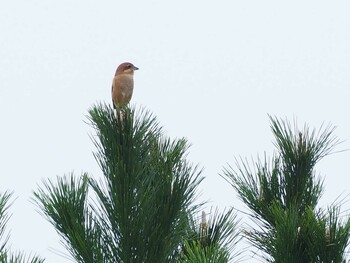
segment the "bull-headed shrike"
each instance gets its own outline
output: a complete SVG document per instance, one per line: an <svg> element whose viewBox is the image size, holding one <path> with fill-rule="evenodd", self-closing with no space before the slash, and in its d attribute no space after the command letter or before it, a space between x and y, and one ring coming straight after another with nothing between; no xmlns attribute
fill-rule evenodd
<svg viewBox="0 0 350 263"><path fill-rule="evenodd" d="M112 83L112 99L114 108L127 106L126 105L128 104L132 97L134 85L134 81L133 77L134 73L135 70L139 69L131 63L129 62L123 62L125 63L120 64L117 69Z"/></svg>

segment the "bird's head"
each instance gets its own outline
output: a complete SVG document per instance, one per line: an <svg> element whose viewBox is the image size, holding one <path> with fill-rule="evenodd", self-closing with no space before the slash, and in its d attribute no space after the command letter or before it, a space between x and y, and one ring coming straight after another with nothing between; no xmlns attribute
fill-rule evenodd
<svg viewBox="0 0 350 263"><path fill-rule="evenodd" d="M131 63L129 62L123 62L125 63L120 64L117 69L115 75L124 74L131 74L131 75L135 72L133 71L140 69L138 68Z"/></svg>

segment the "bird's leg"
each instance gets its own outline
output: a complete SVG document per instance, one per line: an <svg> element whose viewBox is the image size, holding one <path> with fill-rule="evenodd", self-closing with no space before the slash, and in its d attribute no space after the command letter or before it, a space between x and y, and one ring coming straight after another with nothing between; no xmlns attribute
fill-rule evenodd
<svg viewBox="0 0 350 263"><path fill-rule="evenodd" d="M123 123L125 119L125 109L122 107L118 107L116 108L115 109L115 116L118 121L119 124L122 125L123 125Z"/></svg>

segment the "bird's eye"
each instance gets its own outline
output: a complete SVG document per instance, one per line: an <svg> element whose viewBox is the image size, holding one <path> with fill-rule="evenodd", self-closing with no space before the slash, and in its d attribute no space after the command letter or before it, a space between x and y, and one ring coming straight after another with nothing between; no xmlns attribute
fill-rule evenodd
<svg viewBox="0 0 350 263"><path fill-rule="evenodd" d="M132 67L131 63L130 65L129 63L127 66L128 69Z"/></svg>

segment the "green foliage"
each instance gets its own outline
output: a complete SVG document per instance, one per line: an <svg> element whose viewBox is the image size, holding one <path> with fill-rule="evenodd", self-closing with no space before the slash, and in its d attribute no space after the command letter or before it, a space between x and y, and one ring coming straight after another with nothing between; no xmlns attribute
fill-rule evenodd
<svg viewBox="0 0 350 263"><path fill-rule="evenodd" d="M240 239L240 237L237 232L237 223L236 214L233 213L233 209L231 209L226 212L219 214L217 210L212 214L210 214L209 221L206 221L206 215L204 211L202 213L202 222L198 225L193 219L189 229L190 234L188 239L184 242L181 256L179 262L184 263L188 262L199 263L211 262L216 263L226 263L232 260L238 261L237 259L239 253L235 253L234 250L235 246Z"/></svg>
<svg viewBox="0 0 350 263"><path fill-rule="evenodd" d="M31 256L26 257L23 253L19 252L15 253L17 254L6 252L0 254L0 262L3 263L43 263L44 261L44 260L36 256L31 257Z"/></svg>
<svg viewBox="0 0 350 263"><path fill-rule="evenodd" d="M186 256L182 257L182 259L178 262L185 263L227 263L229 259L229 255L227 251L223 249L221 249L216 245L203 246L201 243L202 242L194 241L191 242L185 241L184 246L185 251L186 249Z"/></svg>
<svg viewBox="0 0 350 263"><path fill-rule="evenodd" d="M316 132L314 129L311 133L306 125L302 132L293 131L289 123L270 118L272 130L276 140L277 153L269 163L266 156L264 162L258 161L253 172L249 166L248 162L243 160L236 160L237 170L230 167L224 170L225 178L233 187L250 210L252 220L259 226L246 231L246 236L257 248L264 252L265 259L269 262L289 263L300 262L345 262L345 250L349 242L350 220L346 218L345 222L340 222L339 206L333 205L326 211L316 208L323 190L322 181L315 176L314 168L316 163L325 156L329 154L339 142L333 135L334 128L327 127Z"/></svg>
<svg viewBox="0 0 350 263"><path fill-rule="evenodd" d="M5 236L6 225L9 219L9 216L7 212L8 208L8 205L7 205L12 194L13 193L6 192L0 195L0 240L2 241L2 245L1 243L0 247L1 254L4 253L6 245L8 241L9 236Z"/></svg>
<svg viewBox="0 0 350 263"><path fill-rule="evenodd" d="M12 195L13 194L9 192L5 192L1 194L0 195L0 239L2 243L1 242L0 249L0 262L3 263L43 263L45 259L42 259L36 256L30 257L32 256L25 256L25 254L21 252L11 253L6 247L9 239L9 235L5 235L5 231L6 225L9 219L8 211L7 211L9 207L8 203Z"/></svg>
<svg viewBox="0 0 350 263"><path fill-rule="evenodd" d="M78 262L103 262L100 261L102 257L99 249L100 247L99 240L94 238L100 227L94 225L91 214L87 208L87 174L83 174L81 178L77 180L72 174L68 176L57 177L57 183L50 180L44 183L44 188L39 188L35 195L39 206L45 215L64 239L64 243L74 256Z"/></svg>
<svg viewBox="0 0 350 263"><path fill-rule="evenodd" d="M97 105L89 111L89 120L96 133L92 138L97 150L94 155L103 173L103 180L98 180L84 173L78 181L73 175L57 178L57 182L48 181L34 193L36 201L41 210L63 238L63 242L76 262L143 262L175 262L179 252L179 246L186 237L189 216L198 208L192 204L196 196L196 189L201 180L200 171L186 161L186 153L188 146L185 139L171 140L163 135L154 117L147 113L137 113L133 110L128 108L118 109L116 113L109 107L105 105ZM92 190L90 197L86 194L88 189Z"/></svg>

